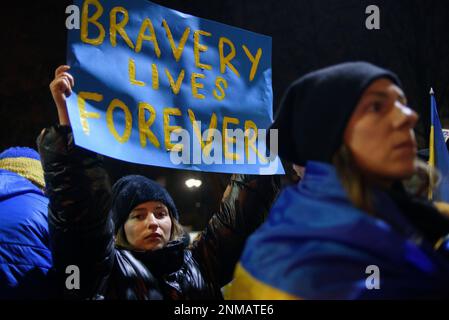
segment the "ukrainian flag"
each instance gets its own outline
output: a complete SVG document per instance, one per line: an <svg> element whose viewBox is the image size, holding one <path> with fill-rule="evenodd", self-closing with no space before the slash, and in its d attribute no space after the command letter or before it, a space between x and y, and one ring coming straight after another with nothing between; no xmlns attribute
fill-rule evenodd
<svg viewBox="0 0 449 320"><path fill-rule="evenodd" d="M233 299L260 299L264 300L279 299L356 299L430 298L449 297L449 263L444 257L436 254L430 244L420 240L419 244L410 239L415 233L414 229L388 194L380 190L373 193L378 217L366 213L356 208L349 199L334 166L324 163L308 161L305 177L298 185L285 188L274 204L265 223L249 237L234 276L229 297ZM401 233L387 223L387 219L402 227ZM372 267L378 268L378 274L367 269Z"/></svg>
<svg viewBox="0 0 449 320"><path fill-rule="evenodd" d="M441 181L437 188L432 193L432 190L429 191L429 200L438 201L449 202L449 153L446 145L437 110L436 102L433 89L430 90L431 99L431 126L429 146L429 165L438 169L441 175Z"/></svg>

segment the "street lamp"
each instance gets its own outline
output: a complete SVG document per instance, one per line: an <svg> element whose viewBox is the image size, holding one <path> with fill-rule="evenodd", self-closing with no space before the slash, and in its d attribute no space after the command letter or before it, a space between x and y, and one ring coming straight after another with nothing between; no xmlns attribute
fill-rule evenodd
<svg viewBox="0 0 449 320"><path fill-rule="evenodd" d="M191 178L185 181L186 186L190 189L193 188L198 188L202 185L202 181L198 179Z"/></svg>

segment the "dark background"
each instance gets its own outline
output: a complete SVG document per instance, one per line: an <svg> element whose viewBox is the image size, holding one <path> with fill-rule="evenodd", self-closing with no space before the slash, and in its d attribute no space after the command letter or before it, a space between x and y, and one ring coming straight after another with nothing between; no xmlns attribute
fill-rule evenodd
<svg viewBox="0 0 449 320"><path fill-rule="evenodd" d="M444 127L449 128L449 0L395 0L373 1L341 0L240 0L177 0L173 1L152 1L160 4L187 13L271 36L273 40L273 78L274 108L276 109L284 91L290 82L309 71L335 63L353 60L366 60L395 71L401 79L410 104L421 116L416 132L420 148L426 148L428 144L430 106L428 93L431 86L435 89L440 118ZM15 145L35 147L35 140L41 129L57 122L57 116L48 87L56 67L65 62L66 49L65 9L72 1L44 1L30 2L16 1L17 5L2 5L1 31L0 123L0 150ZM209 217L217 208L228 175L202 173L143 166L105 159L113 181L126 174L133 173L144 174L161 182L172 193L181 212L181 222L196 229L202 228ZM380 30L367 30L365 26L365 8L372 3L380 8ZM203 185L197 190L188 190L184 184L185 179L194 175L203 180Z"/></svg>

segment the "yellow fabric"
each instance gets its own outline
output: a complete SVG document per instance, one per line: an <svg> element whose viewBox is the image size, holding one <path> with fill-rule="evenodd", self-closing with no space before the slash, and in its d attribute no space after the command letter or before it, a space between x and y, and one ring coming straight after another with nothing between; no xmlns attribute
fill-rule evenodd
<svg viewBox="0 0 449 320"><path fill-rule="evenodd" d="M449 203L443 202L434 202L435 207L438 209L441 214L448 218L449 218Z"/></svg>
<svg viewBox="0 0 449 320"><path fill-rule="evenodd" d="M433 167L434 169L435 165L435 157L434 138L434 127L432 124L430 129L429 148L429 158L428 162L429 166ZM428 199L431 200L432 200L433 195L433 191L432 188L429 188L428 195ZM430 185L432 185L435 183L432 181L430 181ZM432 179L432 175L430 175L431 180Z"/></svg>
<svg viewBox="0 0 449 320"><path fill-rule="evenodd" d="M434 205L442 215L449 219L449 203L443 202L433 202ZM434 248L436 250L440 249L441 246L447 241L448 237L447 235L446 237L440 238L435 245Z"/></svg>
<svg viewBox="0 0 449 320"><path fill-rule="evenodd" d="M231 298L231 293L232 283L234 282L231 282L221 288L222 293L225 300L230 300Z"/></svg>
<svg viewBox="0 0 449 320"><path fill-rule="evenodd" d="M0 160L0 168L6 170L16 173L29 180L40 188L43 189L45 185L44 177L42 168L41 163L39 160L23 157L18 157L16 158L5 158Z"/></svg>
<svg viewBox="0 0 449 320"><path fill-rule="evenodd" d="M301 298L272 287L256 279L252 276L239 264L238 264L234 275L234 279L230 288L230 299L233 300L300 300Z"/></svg>

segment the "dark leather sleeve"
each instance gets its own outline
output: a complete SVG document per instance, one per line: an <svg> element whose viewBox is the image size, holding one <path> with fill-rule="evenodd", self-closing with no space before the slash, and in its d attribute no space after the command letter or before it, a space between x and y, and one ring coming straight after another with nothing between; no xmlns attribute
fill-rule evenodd
<svg viewBox="0 0 449 320"><path fill-rule="evenodd" d="M49 199L48 213L50 240L58 288L65 298L84 299L94 297L96 288L110 275L114 258L114 245L112 221L109 217L111 190L108 176L102 165L101 157L94 153L75 146L70 126L55 126L44 130L38 138L37 142L45 177L47 195ZM79 271L79 289L73 288L77 284L75 271L67 266L76 266Z"/></svg>
<svg viewBox="0 0 449 320"><path fill-rule="evenodd" d="M247 238L265 219L273 202L279 193L280 177L276 176L233 175L223 197L219 211L213 215L206 228L192 244L191 248L193 255L206 277L221 287L232 280L233 272L243 250Z"/></svg>

